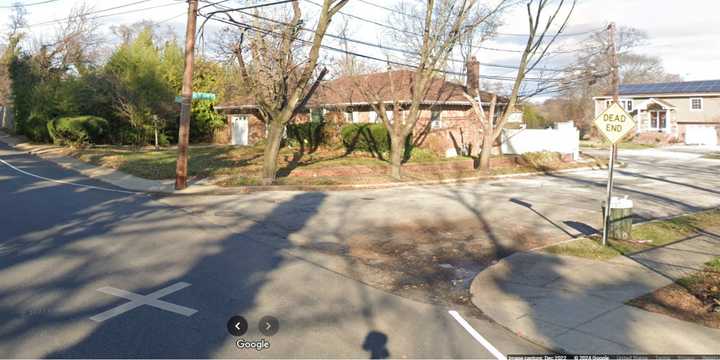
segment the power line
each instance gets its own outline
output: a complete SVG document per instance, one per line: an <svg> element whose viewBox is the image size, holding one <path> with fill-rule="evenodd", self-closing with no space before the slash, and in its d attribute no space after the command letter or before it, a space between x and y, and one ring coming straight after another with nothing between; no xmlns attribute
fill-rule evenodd
<svg viewBox="0 0 720 360"><path fill-rule="evenodd" d="M417 68L417 65L414 65L388 59L382 59L373 56L351 51L348 51L330 46L325 45L321 45L322 48L333 51L374 61L376 61L391 65L409 68ZM215 21L267 35L276 37L280 37L283 35L270 30L259 28L252 25L241 23L233 21L215 18L205 18ZM480 78L488 80L510 81L514 81L516 78L488 75L481 75ZM466 76L466 74L461 72L457 72L439 69L434 69L434 71L450 75L459 76ZM527 77L525 80L538 82L542 82L557 79L547 79ZM307 45L311 45L313 42L302 39L297 39L298 41ZM199 15L204 17L206 15Z"/></svg>
<svg viewBox="0 0 720 360"><path fill-rule="evenodd" d="M178 5L184 3L176 1L176 2L168 4L160 5L137 9L126 11L103 15L90 17L91 20L126 14L138 12L148 10ZM143 0L123 5L117 6L96 11L92 11L82 15L92 15L102 13L113 10L124 8L135 5L148 2L148 0ZM57 19L29 25L27 25L28 28L37 27L59 23L63 23L69 20L65 18L63 19Z"/></svg>
<svg viewBox="0 0 720 360"><path fill-rule="evenodd" d="M0 9L9 9L19 7L28 7L37 5L41 5L59 1L60 0L45 0L47 1L42 1L34 3L29 3L25 4L21 3L17 3L10 6L0 6Z"/></svg>
<svg viewBox="0 0 720 360"><path fill-rule="evenodd" d="M339 13L351 18L367 23L392 30L397 32L415 36L422 36L422 35L412 31L395 27L375 21L341 11ZM471 45L471 48L484 50L506 52L521 53L525 50L506 49L482 46L475 45ZM604 27L580 33L566 34L568 36L574 36L592 33L605 28ZM572 53L577 52L574 50L556 50L547 53ZM304 1L318 7L322 7L322 5L310 0L302 0ZM412 15L406 14L397 10L392 10L406 16L414 17ZM369 4L377 6L386 9L388 8L370 3ZM506 35L520 35L522 34L503 34ZM364 3L368 3L367 1L363 1ZM527 35L521 35L523 36L527 37Z"/></svg>
<svg viewBox="0 0 720 360"><path fill-rule="evenodd" d="M399 14L405 16L411 17L422 20L423 18L416 15L408 14L399 10L373 3L373 2L365 0L356 0L356 1L387 11ZM576 36L588 34L596 31L600 29L598 29L580 32L572 33L562 33L557 36ZM516 36L527 37L529 34L509 33L505 33L495 32L494 35L505 36ZM319 5L309 0L304 0L312 4Z"/></svg>
<svg viewBox="0 0 720 360"><path fill-rule="evenodd" d="M380 44L372 43L364 41L330 33L326 33L326 36L336 39L381 49L403 53L408 55L419 56L418 52ZM280 21L247 12L240 10L246 8L236 9L232 9L225 7L225 11L217 11L206 14L210 17L217 13L230 11L234 11L266 21L285 26L291 25L290 24ZM484 66L509 69L518 69L518 66L510 65L487 63L481 62L480 64ZM562 72L566 72L568 69L536 68L532 71ZM463 64L467 61L459 59L449 58L448 61ZM313 33L316 32L311 29L302 27L299 29Z"/></svg>

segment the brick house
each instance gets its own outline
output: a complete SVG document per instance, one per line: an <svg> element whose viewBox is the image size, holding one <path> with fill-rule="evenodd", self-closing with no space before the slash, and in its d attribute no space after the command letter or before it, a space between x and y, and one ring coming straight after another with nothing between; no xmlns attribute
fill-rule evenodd
<svg viewBox="0 0 720 360"><path fill-rule="evenodd" d="M453 156L463 152L477 155L480 147L482 126L475 118L470 103L463 94L467 91L478 90L484 109L488 111L492 94L484 91L479 91L479 62L473 58L468 64L467 81L464 85L438 77L432 78L429 90L422 102L420 115L413 134L416 145L431 149L440 155ZM392 103L397 102L400 106L399 116L404 116L411 103L411 94L415 73L406 69L355 76L349 76L323 82L309 101L305 109L292 121L324 121L339 127L349 123L378 123L382 121L370 104L382 101L386 104L388 115L392 116ZM265 137L265 124L260 120L258 111L251 98L238 99L215 107L227 116L229 133L225 137L228 143L238 145L251 145ZM496 111L502 111L503 98L499 98Z"/></svg>
<svg viewBox="0 0 720 360"><path fill-rule="evenodd" d="M715 133L720 129L720 80L696 81L642 84L629 84L619 85L620 104L634 117L637 123L636 133L641 136L658 136L671 140L685 140L686 134L690 132L707 131ZM612 95L594 97L596 117L612 102Z"/></svg>

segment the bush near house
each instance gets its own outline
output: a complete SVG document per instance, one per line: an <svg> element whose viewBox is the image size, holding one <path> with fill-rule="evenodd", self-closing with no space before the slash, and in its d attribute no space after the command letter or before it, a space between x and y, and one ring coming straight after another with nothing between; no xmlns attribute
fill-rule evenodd
<svg viewBox="0 0 720 360"><path fill-rule="evenodd" d="M104 141L108 133L109 125L108 121L102 118L94 116L76 116L74 117L63 117L52 120L47 123L47 129L50 137L55 144L64 145L80 146L91 143L94 144Z"/></svg>
<svg viewBox="0 0 720 360"><path fill-rule="evenodd" d="M314 150L318 148L322 144L326 144L326 139L324 130L325 124L324 122L319 122L313 121L310 122L287 125L287 137L291 145L307 148Z"/></svg>
<svg viewBox="0 0 720 360"><path fill-rule="evenodd" d="M390 137L387 128L382 124L347 124L341 130L341 135L342 141L348 153L356 151L362 151L367 152L378 158L383 158L384 155L390 151ZM412 144L412 133L406 139L404 159L407 160L411 156L413 147Z"/></svg>

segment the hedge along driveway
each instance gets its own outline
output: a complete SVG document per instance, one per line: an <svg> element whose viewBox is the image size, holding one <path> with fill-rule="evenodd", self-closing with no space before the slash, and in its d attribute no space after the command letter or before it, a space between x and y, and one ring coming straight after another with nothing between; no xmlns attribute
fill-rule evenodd
<svg viewBox="0 0 720 360"><path fill-rule="evenodd" d="M279 158L279 184L298 185L330 185L386 183L394 181L388 176L389 166L387 162L370 156L366 153L358 153L346 154L345 149L331 149L322 147L312 153L300 153L298 149L282 148ZM242 147L207 145L209 146L191 146L189 153L189 175L197 179L210 177L209 181L223 186L260 185L263 149L262 145ZM145 179L172 179L175 175L176 149L172 148L158 151L144 149L138 151L128 147L100 146L92 148L74 150L70 154L83 161L119 170ZM474 168L473 159L460 157L448 159L441 159L426 152L420 151L415 153L404 166L405 181L458 179L475 177L479 174ZM500 157L494 159L494 174L538 171L538 166L518 165L516 158ZM542 166L542 170L556 170L587 166L595 163L568 163L559 161Z"/></svg>

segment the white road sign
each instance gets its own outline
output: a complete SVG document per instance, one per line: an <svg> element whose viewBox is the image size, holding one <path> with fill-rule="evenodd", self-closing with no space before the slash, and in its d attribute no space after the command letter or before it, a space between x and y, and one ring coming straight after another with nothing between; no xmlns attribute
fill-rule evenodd
<svg viewBox="0 0 720 360"><path fill-rule="evenodd" d="M636 123L632 116L625 111L621 106L616 103L614 103L595 119L594 124L610 143L615 144L635 127Z"/></svg>

